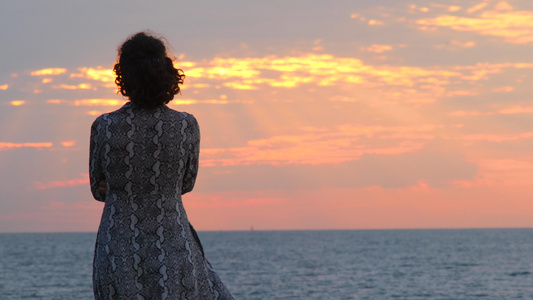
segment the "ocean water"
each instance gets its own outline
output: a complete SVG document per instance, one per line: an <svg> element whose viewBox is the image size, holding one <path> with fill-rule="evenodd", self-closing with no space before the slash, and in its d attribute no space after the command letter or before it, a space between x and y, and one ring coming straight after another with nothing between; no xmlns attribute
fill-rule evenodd
<svg viewBox="0 0 533 300"><path fill-rule="evenodd" d="M293 231L213 232L199 232L207 257L236 299L533 299L533 229L470 229L466 230L391 230ZM0 299L92 299L91 280L94 233L27 233L23 234L0 234Z"/></svg>

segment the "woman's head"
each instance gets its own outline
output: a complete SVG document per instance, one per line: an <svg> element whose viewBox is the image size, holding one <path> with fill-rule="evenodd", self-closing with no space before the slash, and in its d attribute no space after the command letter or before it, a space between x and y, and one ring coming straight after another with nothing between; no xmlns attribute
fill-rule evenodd
<svg viewBox="0 0 533 300"><path fill-rule="evenodd" d="M113 68L116 75L115 81L121 94L128 97L134 104L144 107L151 107L166 104L174 98L174 95L180 92L180 87L185 77L182 70L174 68L172 59L167 56L165 45L160 39L144 32L139 32L126 40L120 47L118 51L118 61Z"/></svg>

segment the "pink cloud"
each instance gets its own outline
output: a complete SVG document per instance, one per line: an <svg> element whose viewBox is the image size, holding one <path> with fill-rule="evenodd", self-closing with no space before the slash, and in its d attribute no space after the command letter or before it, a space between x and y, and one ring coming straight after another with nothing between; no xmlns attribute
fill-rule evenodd
<svg viewBox="0 0 533 300"><path fill-rule="evenodd" d="M49 148L53 146L53 143L49 142L35 143L14 143L0 142L0 150L6 149L21 148L27 147L31 148L35 148L39 149L44 148Z"/></svg>
<svg viewBox="0 0 533 300"><path fill-rule="evenodd" d="M498 134L479 134L465 135L460 139L467 141L484 141L489 142L500 143L508 141L513 141L525 139L529 139L533 138L533 132L523 132L521 133Z"/></svg>
<svg viewBox="0 0 533 300"><path fill-rule="evenodd" d="M76 145L76 141L74 140L70 140L72 141L62 141L61 144L62 146L67 147L71 147Z"/></svg>
<svg viewBox="0 0 533 300"><path fill-rule="evenodd" d="M298 135L286 135L248 141L246 146L230 148L209 148L201 150L202 166L265 164L279 165L286 164L318 164L337 163L359 159L363 154L397 155L419 151L425 146L425 141L432 140L435 132L439 130L439 126L431 125L407 126L356 126L348 124L339 126L333 130L318 130L312 133L306 133ZM387 145L378 145L374 140L379 140ZM360 141L363 137L366 141Z"/></svg>
<svg viewBox="0 0 533 300"><path fill-rule="evenodd" d="M84 173L82 178L79 178L61 181L55 181L37 182L33 182L34 189L41 190L53 188L58 188L75 186L89 183L89 175Z"/></svg>

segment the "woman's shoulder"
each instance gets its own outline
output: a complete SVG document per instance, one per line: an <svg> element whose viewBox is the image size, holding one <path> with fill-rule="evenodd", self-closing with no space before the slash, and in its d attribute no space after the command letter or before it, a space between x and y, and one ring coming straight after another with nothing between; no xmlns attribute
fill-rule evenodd
<svg viewBox="0 0 533 300"><path fill-rule="evenodd" d="M93 121L92 126L95 126L103 122L107 117L109 113L105 113L100 115Z"/></svg>
<svg viewBox="0 0 533 300"><path fill-rule="evenodd" d="M130 107L131 106L130 102L127 102L120 108L110 112L104 113L100 115L95 119L94 123L100 122L104 120L107 120L111 118L115 118L127 113L127 111Z"/></svg>
<svg viewBox="0 0 533 300"><path fill-rule="evenodd" d="M173 115L174 118L182 119L187 121L188 122L192 122L196 123L197 122L195 116L192 114L187 112L181 111L176 110L169 107L168 108L169 112Z"/></svg>

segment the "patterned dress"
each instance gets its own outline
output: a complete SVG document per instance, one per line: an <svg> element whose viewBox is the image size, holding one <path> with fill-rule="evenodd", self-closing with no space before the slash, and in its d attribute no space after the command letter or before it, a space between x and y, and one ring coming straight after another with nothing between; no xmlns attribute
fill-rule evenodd
<svg viewBox="0 0 533 300"><path fill-rule="evenodd" d="M197 176L200 137L198 124L193 115L173 110L164 105L152 109L141 108L130 102L118 110L98 117L91 126L90 153L90 171L91 191L96 200L105 202L96 242L93 269L93 286L95 299L233 299L205 257L199 240L188 219L182 203L182 195L192 190ZM105 197L99 194L98 187L101 180L107 184Z"/></svg>

